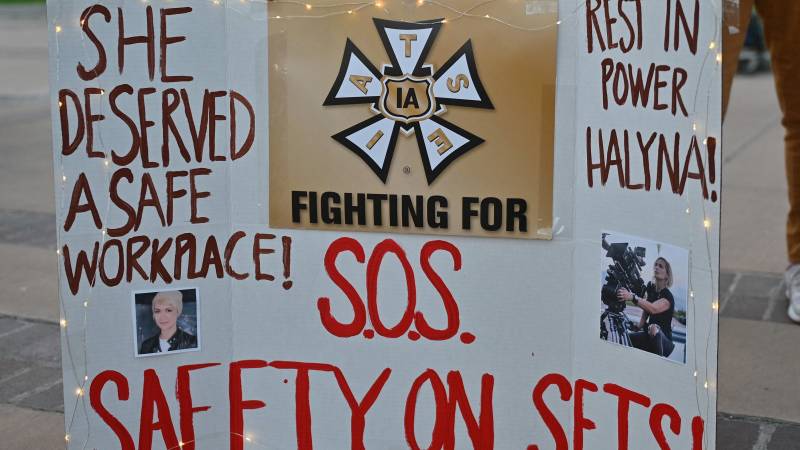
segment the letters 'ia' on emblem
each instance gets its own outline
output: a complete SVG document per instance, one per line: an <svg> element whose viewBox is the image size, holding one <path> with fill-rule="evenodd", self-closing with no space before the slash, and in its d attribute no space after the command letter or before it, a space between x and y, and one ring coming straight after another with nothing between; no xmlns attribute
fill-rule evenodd
<svg viewBox="0 0 800 450"><path fill-rule="evenodd" d="M467 42L434 73L432 65L424 63L441 27L441 19L413 23L374 18L374 22L390 62L379 71L351 40L347 39L339 72L322 106L357 104L368 104L375 115L332 136L338 142L358 155L385 184L399 133L415 135L428 183L432 183L455 159L484 142L481 138L440 117L447 111L445 105L489 109L494 108L485 90L477 71L471 40Z"/></svg>

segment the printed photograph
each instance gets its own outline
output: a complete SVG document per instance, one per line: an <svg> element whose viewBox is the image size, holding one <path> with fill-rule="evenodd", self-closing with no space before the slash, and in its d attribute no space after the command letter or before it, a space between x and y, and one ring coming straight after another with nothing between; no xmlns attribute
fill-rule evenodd
<svg viewBox="0 0 800 450"><path fill-rule="evenodd" d="M199 350L199 331L198 326L199 306L199 297L197 288L139 292L133 292L133 308L135 339L136 349L135 356L150 356Z"/></svg>
<svg viewBox="0 0 800 450"><path fill-rule="evenodd" d="M661 242L614 232L603 232L601 240L601 277L600 338L612 343L648 352L679 363L685 363L687 349L688 250Z"/></svg>

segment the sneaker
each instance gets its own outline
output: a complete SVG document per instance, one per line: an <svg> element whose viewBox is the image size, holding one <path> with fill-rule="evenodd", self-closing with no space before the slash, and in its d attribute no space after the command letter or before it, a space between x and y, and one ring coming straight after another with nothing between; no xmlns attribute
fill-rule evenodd
<svg viewBox="0 0 800 450"><path fill-rule="evenodd" d="M787 269L784 275L784 282L786 289L786 296L789 301L788 314L791 320L800 323L800 264L792 264Z"/></svg>

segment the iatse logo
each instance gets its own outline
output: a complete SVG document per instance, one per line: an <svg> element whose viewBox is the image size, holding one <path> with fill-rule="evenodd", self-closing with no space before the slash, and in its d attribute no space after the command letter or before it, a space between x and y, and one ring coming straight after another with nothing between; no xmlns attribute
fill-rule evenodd
<svg viewBox="0 0 800 450"><path fill-rule="evenodd" d="M337 141L361 157L385 184L399 132L408 136L415 135L429 185L455 159L484 142L481 138L441 118L447 110L446 105L477 108L494 109L477 72L470 39L459 49L435 73L433 65L423 63L441 27L441 20L414 23L377 19L373 19L390 61L379 71L351 41L347 40L339 73L323 105L369 104L374 116L332 136Z"/></svg>

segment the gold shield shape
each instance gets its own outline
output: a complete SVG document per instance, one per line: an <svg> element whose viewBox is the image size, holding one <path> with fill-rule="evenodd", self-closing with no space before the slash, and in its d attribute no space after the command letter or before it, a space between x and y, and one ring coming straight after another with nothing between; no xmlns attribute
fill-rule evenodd
<svg viewBox="0 0 800 450"><path fill-rule="evenodd" d="M382 82L382 91L379 103L381 112L388 117L406 123L414 122L426 119L432 115L435 108L435 101L432 91L433 81L429 78L420 78L408 76L400 77L383 77Z"/></svg>

